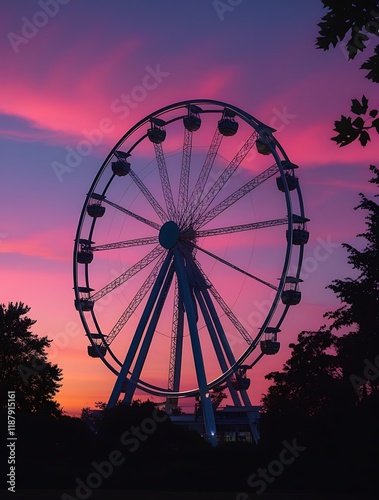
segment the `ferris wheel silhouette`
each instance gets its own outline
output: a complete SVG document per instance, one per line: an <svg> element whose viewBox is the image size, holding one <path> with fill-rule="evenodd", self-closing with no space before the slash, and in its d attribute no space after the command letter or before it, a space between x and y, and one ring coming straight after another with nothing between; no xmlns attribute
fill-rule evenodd
<svg viewBox="0 0 379 500"><path fill-rule="evenodd" d="M118 142L110 152L94 179L84 202L76 234L73 261L75 304L89 340L88 355L101 360L117 377L107 406L114 406L122 394L123 403L130 404L137 389L164 399L168 413L177 406L179 397L197 396L201 399L206 434L211 443L215 442L216 428L209 390L225 382L235 406L251 405L247 390L251 384L246 372L264 356L276 354L280 346L278 339L281 326L290 307L301 301L299 286L304 247L309 237L297 169L274 136L275 131L244 111L230 104L214 100L200 99L179 102L157 110L135 124ZM258 301L270 302L259 325L252 327L241 319Z"/></svg>

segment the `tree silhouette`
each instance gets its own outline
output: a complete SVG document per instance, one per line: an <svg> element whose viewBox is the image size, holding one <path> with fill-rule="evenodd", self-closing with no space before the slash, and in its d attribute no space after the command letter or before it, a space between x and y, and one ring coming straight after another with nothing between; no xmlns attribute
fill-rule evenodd
<svg viewBox="0 0 379 500"><path fill-rule="evenodd" d="M374 358L379 352L379 205L373 200L368 199L364 194L360 193L361 202L354 208L367 211L366 222L367 230L357 236L367 241L364 250L359 250L348 244L342 245L348 250L348 262L359 274L355 279L349 278L342 280L334 280L329 287L342 302L342 306L335 311L328 312L324 315L333 322L331 328L338 330L345 327L351 329L347 335L337 339L336 346L345 376L351 381L351 374L364 373L365 368L364 359L374 364ZM371 376L361 387L370 393L378 388L379 378L379 369L378 376ZM368 181L379 186L379 170L371 164L370 169L375 175Z"/></svg>
<svg viewBox="0 0 379 500"><path fill-rule="evenodd" d="M326 475L331 466L339 471L336 481L348 488L349 481L354 482L354 487L369 489L376 474L372 457L376 455L379 442L379 431L375 422L379 409L379 204L360 193L361 201L355 209L366 210L366 231L358 235L366 241L366 245L361 251L345 243L348 254L348 262L359 275L354 279L350 278L334 280L329 287L341 301L341 308L324 314L331 322L329 328L323 327L314 332L304 331L300 333L296 344L290 344L292 352L282 371L269 373L266 378L274 382L263 399L263 413L260 425L263 445L272 448L285 438L290 439L296 436L301 438L301 444L306 446L314 452L304 462L304 473L310 475L313 468L322 469ZM371 165L374 176L370 182L379 186L379 169ZM352 469L352 478L346 473Z"/></svg>
<svg viewBox="0 0 379 500"><path fill-rule="evenodd" d="M340 376L339 369L334 347L336 340L335 336L328 330L322 328L318 331L304 331L299 334L296 344L292 343L288 345L292 350L291 357L285 364L282 372L271 372L264 378L274 381L276 385L269 388L268 394L263 398L263 409L274 408L280 413L285 408L297 409L305 417L315 415L324 409L334 399L335 393L334 381L338 381Z"/></svg>
<svg viewBox="0 0 379 500"><path fill-rule="evenodd" d="M379 36L379 2L375 0L362 0L358 2L351 0L345 0L341 2L333 0L322 0L323 6L329 10L318 25L320 29L316 44L317 47L326 51L347 39L345 46L349 60L354 59L359 52L366 51L371 39ZM352 99L351 112L357 116L353 119L341 114L341 119L334 122L335 130L338 134L332 138L341 147L349 144L358 139L363 147L371 140L369 132L370 129L379 133L379 126L378 109L369 109L367 97L362 96L361 102L357 99ZM379 43L373 50L373 55L366 60L359 68L369 70L366 78L375 83L379 83Z"/></svg>
<svg viewBox="0 0 379 500"><path fill-rule="evenodd" d="M224 385L220 385L213 387L210 392L210 397L213 409L215 410L219 407L223 400L227 398L227 396L225 392L224 392L226 388L226 384Z"/></svg>
<svg viewBox="0 0 379 500"><path fill-rule="evenodd" d="M342 305L337 310L328 312L323 315L332 321L329 330L324 327L315 332L300 332L297 344L289 344L292 350L291 357L285 364L282 372L271 372L265 377L276 384L269 388L268 394L262 399L265 411L283 411L283 408L299 409L304 416L311 416L326 408L335 400L354 390L351 378L352 374L364 373L365 367L374 362L379 350L379 204L360 193L361 201L355 209L367 210L366 222L367 230L357 236L365 239L368 243L361 251L348 244L343 244L349 254L348 263L360 274L354 279L335 280L328 286L341 301ZM372 376L366 380L369 394L377 388L379 381L379 368L377 377ZM375 176L369 181L379 186L379 169L371 164L370 169ZM341 381L349 387L349 391L343 390ZM342 335L338 335L337 330L345 329ZM371 362L365 364L365 358Z"/></svg>
<svg viewBox="0 0 379 500"><path fill-rule="evenodd" d="M16 407L19 412L26 414L41 412L51 415L61 415L61 410L58 403L53 399L59 389L62 378L62 370L56 365L48 362L46 350L52 342L46 337L39 337L29 330L37 322L26 316L30 308L21 302L14 303L10 302L7 307L4 303L0 305L0 363L1 367L0 378L0 389L3 396L9 391L16 391ZM0 409L5 410L7 398L2 396Z"/></svg>

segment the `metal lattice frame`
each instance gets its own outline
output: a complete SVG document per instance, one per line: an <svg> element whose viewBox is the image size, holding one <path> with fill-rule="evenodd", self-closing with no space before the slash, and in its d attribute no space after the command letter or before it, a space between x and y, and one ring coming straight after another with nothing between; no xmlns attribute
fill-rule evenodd
<svg viewBox="0 0 379 500"><path fill-rule="evenodd" d="M306 222L300 185L290 186L287 174L293 175L295 168L273 134L273 130L248 113L232 105L212 100L181 101L158 110L140 121L125 134L110 152L95 178L84 203L77 230L74 251L74 281L75 303L94 352L117 377L109 402L112 407L125 391L124 402L130 402L136 389L175 402L181 397L201 395L206 429L209 439L214 442L215 426L209 395L210 388L226 382L235 405L250 404L246 389L236 393L230 379L255 350L266 331L279 331L291 304L281 304L290 269L294 270L291 284L299 282L305 244L300 245L297 255L293 258L294 222ZM207 242L221 235L252 234L257 230L266 231L285 225L287 237L283 244L283 258L278 283L259 275L259 268L254 273L216 251L207 248ZM273 296L271 305L258 331L248 331L211 278L201 262L204 256L212 262L217 263L251 283L270 289ZM202 120L216 125L201 166L193 167L194 144L203 129L183 127L180 171L173 176L160 136L150 137L156 123L165 128L169 139L171 130L177 130L193 108ZM282 184L277 197L281 210L275 217L260 221L241 222L237 216L230 226L229 214L257 191L270 183L277 174ZM167 386L157 386L141 378L163 314L170 309L172 321L167 369L168 373ZM120 255L132 251L141 255L115 278L99 285L91 273L98 256ZM121 314L104 333L98 305L106 297L113 298L122 288L137 279L141 279ZM211 174L223 147L230 140L224 135L234 135L235 130L224 132L219 125L227 117L238 121L244 129L245 137L234 150L234 154L213 181ZM124 218L127 228L145 228L149 235L140 231L117 240L92 242L101 232L98 228L106 227L108 210L116 218ZM191 389L183 388L182 364L185 356L185 337L188 336L198 385ZM142 144L153 153L151 157L156 166L156 181L150 185L137 155ZM271 165L252 174L242 164L255 148L266 156ZM209 339L220 374L212 379L207 378L207 355L202 346L205 337ZM126 203L112 193L123 183L130 190L132 202L127 198ZM231 192L228 186L240 173L248 179ZM230 329L243 347L241 351L234 350L229 333ZM125 359L119 358L115 344L125 346ZM208 335L199 331L199 316ZM249 365L254 366L264 354L260 353ZM131 318L137 319L137 325L130 330ZM293 201L297 203L297 216L293 214ZM128 329L128 341L123 338Z"/></svg>

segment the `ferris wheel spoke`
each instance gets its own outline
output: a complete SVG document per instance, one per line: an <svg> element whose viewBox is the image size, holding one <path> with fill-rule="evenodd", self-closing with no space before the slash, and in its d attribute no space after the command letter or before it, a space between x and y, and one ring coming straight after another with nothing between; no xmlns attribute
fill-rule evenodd
<svg viewBox="0 0 379 500"><path fill-rule="evenodd" d="M105 200L104 198L103 203L107 203L109 205L126 214L133 218L158 230L162 227L158 224L132 212L129 210L117 204L106 199Z"/></svg>
<svg viewBox="0 0 379 500"><path fill-rule="evenodd" d="M168 217L164 210L155 198L150 191L136 173L130 168L129 174L130 176L139 188L145 197L157 214L162 222L168 221Z"/></svg>
<svg viewBox="0 0 379 500"><path fill-rule="evenodd" d="M208 151L203 165L187 206L182 218L184 219L190 215L192 210L194 209L199 202L202 196L204 190L211 170L218 152L223 136L219 131L217 127L215 132Z"/></svg>
<svg viewBox="0 0 379 500"><path fill-rule="evenodd" d="M215 236L240 232L265 228L288 224L288 218L282 218L280 219L275 219L247 224L223 227L219 228L204 230L196 231L196 236L200 238L202 237Z"/></svg>
<svg viewBox="0 0 379 500"><path fill-rule="evenodd" d="M112 291L120 286L147 266L162 254L165 250L159 245L158 245L143 258L111 282L95 293L89 298L95 302Z"/></svg>
<svg viewBox="0 0 379 500"><path fill-rule="evenodd" d="M265 285L274 290L278 290L278 287L257 277L245 270L235 265L216 255L200 247L196 244L193 245L199 250L217 260L222 263L243 274Z"/></svg>
<svg viewBox="0 0 379 500"><path fill-rule="evenodd" d="M274 175L279 172L278 165L274 164L256 177L252 179L221 202L215 207L209 211L202 214L196 221L195 227L200 227L204 225L216 217L225 210L231 206L247 194Z"/></svg>
<svg viewBox="0 0 379 500"><path fill-rule="evenodd" d="M173 198L170 182L167 170L167 167L163 150L162 143L158 144L154 143L154 147L158 169L161 181L162 188L166 205L167 210L169 215L171 219L175 219L176 210Z"/></svg>
<svg viewBox="0 0 379 500"><path fill-rule="evenodd" d="M188 201L188 197L189 179L191 158L192 146L192 136L193 132L184 127L184 137L183 146L182 163L179 183L178 204L178 217L181 219L187 207Z"/></svg>
<svg viewBox="0 0 379 500"><path fill-rule="evenodd" d="M126 309L110 332L107 338L107 345L110 345L124 327L132 315L136 310L146 295L152 287L158 275L163 263L164 255L162 255L147 278L142 285Z"/></svg>
<svg viewBox="0 0 379 500"><path fill-rule="evenodd" d="M152 244L158 244L158 239L157 235L152 237L140 238L107 244L91 246L91 251L100 251L116 249L147 245Z"/></svg>
<svg viewBox="0 0 379 500"><path fill-rule="evenodd" d="M213 185L205 196L197 206L191 219L195 223L197 227L199 227L197 220L205 211L225 185L249 152L259 136L255 130L246 141Z"/></svg>

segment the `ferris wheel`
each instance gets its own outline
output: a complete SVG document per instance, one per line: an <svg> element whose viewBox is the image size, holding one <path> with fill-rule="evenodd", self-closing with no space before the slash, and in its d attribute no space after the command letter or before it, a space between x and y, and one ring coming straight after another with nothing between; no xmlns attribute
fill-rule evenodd
<svg viewBox="0 0 379 500"><path fill-rule="evenodd" d="M235 406L251 405L247 391L251 380L245 375L263 356L276 354L280 346L278 337L288 309L301 301L299 286L304 247L309 237L297 169L274 136L275 130L233 105L213 100L200 99L179 102L157 110L134 125L112 149L95 177L84 202L76 234L73 261L75 303L89 341L88 356L100 359L117 377L107 406L113 406L123 394L123 402L130 403L136 390L164 399L168 409L178 405L178 398L196 396L201 399L206 435L213 442L216 430L209 390L225 383Z"/></svg>

